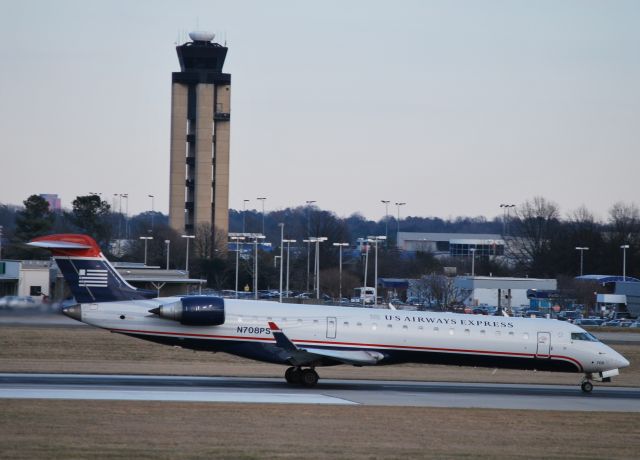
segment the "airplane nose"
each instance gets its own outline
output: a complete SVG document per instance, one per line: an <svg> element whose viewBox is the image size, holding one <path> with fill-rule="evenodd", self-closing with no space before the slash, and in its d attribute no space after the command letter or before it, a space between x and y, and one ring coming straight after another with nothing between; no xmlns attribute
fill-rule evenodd
<svg viewBox="0 0 640 460"><path fill-rule="evenodd" d="M78 321L82 321L81 306L78 304L62 308L62 313L67 316L73 319Z"/></svg>
<svg viewBox="0 0 640 460"><path fill-rule="evenodd" d="M630 363L625 357L618 353L617 352L615 357L614 355L614 361L617 367L620 368L629 367Z"/></svg>

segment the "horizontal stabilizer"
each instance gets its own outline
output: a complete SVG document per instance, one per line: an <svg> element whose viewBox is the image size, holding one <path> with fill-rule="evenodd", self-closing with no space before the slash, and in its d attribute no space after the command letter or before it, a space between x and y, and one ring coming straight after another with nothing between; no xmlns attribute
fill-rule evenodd
<svg viewBox="0 0 640 460"><path fill-rule="evenodd" d="M62 241L33 241L26 244L30 246L51 249L89 249L92 247L84 244Z"/></svg>
<svg viewBox="0 0 640 460"><path fill-rule="evenodd" d="M65 257L101 257L101 252L100 248L93 238L87 235L79 234L54 234L36 238L27 244L33 247L38 247L48 249L52 251L54 257L58 256Z"/></svg>

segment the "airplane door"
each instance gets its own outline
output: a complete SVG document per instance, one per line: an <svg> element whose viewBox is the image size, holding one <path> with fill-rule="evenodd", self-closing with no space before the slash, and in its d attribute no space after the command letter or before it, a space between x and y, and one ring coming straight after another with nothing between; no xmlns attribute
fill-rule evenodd
<svg viewBox="0 0 640 460"><path fill-rule="evenodd" d="M336 317L327 317L327 328L326 337L330 339L334 339L336 338L337 326L337 321Z"/></svg>
<svg viewBox="0 0 640 460"><path fill-rule="evenodd" d="M548 332L538 332L537 337L537 347L536 358L550 358L550 348L551 350L550 342L551 334Z"/></svg>

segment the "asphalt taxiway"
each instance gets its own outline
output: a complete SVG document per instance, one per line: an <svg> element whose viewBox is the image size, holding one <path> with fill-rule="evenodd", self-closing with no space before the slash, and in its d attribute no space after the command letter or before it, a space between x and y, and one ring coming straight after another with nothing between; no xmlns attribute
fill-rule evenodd
<svg viewBox="0 0 640 460"><path fill-rule="evenodd" d="M198 377L129 375L65 374L8 374L0 374L0 399L78 399L221 402L361 405L419 407L441 407L589 411L640 412L640 389L597 385L592 394L583 394L578 386L549 385L499 384L322 379L316 387L309 389L288 385L282 379L264 378Z"/></svg>

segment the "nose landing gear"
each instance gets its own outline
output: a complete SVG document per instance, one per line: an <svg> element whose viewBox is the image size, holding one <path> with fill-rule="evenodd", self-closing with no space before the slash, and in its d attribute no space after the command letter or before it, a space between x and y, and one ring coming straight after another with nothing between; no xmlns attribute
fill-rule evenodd
<svg viewBox="0 0 640 460"><path fill-rule="evenodd" d="M309 388L315 386L319 380L319 376L316 371L312 368L303 369L300 367L289 367L285 373L285 379L289 384L296 385L301 385Z"/></svg>

